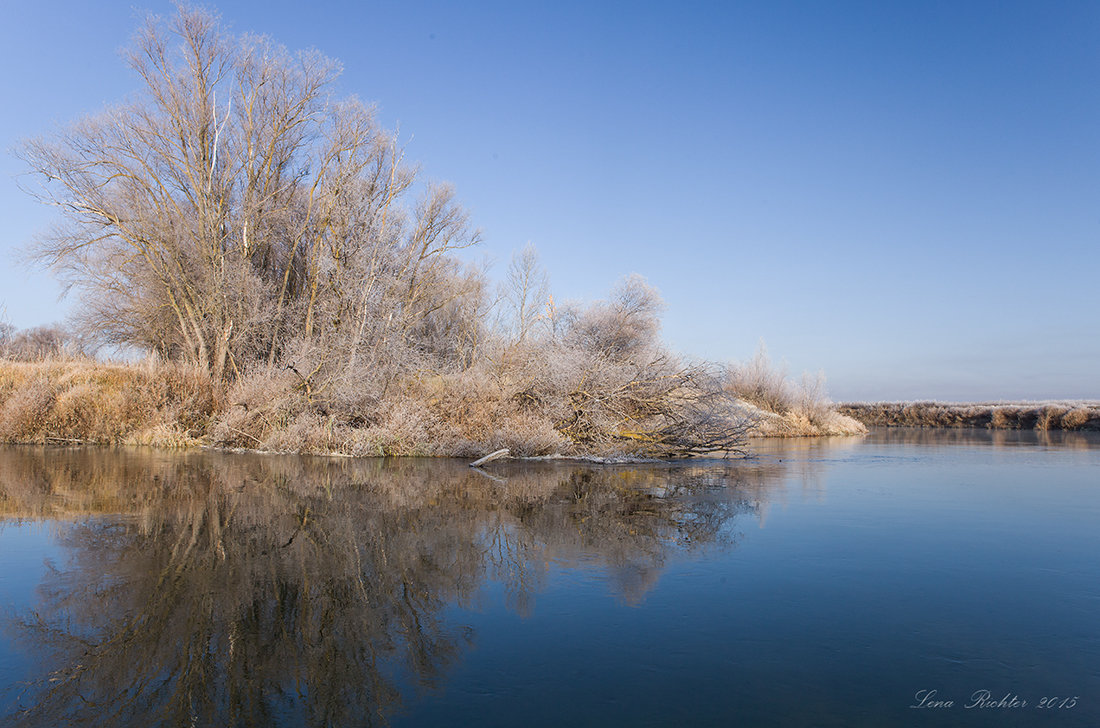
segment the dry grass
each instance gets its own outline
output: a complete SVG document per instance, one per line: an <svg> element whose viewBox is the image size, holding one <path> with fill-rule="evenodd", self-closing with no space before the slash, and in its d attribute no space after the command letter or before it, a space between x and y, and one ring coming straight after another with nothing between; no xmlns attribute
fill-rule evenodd
<svg viewBox="0 0 1100 728"><path fill-rule="evenodd" d="M173 447L194 445L204 433L209 419L216 408L215 390L206 374L182 365L140 365L106 364L88 360L51 360L40 362L15 362L0 360L0 441L31 443L68 442L89 442L111 444L131 443Z"/></svg>
<svg viewBox="0 0 1100 728"><path fill-rule="evenodd" d="M804 374L798 384L790 380L784 368L774 366L769 359L765 345L761 344L754 356L748 363L728 366L724 385L727 392L741 400L750 410L755 422L753 435L768 437L803 437L865 434L867 430L864 424L837 409L826 395L824 376Z"/></svg>
<svg viewBox="0 0 1100 728"><path fill-rule="evenodd" d="M859 435L866 434L868 428L862 423L852 417L832 409L827 409L811 414L801 410L793 410L780 414L757 408L753 413L756 419L753 435L761 437L807 437Z"/></svg>
<svg viewBox="0 0 1100 728"><path fill-rule="evenodd" d="M949 403L926 401L903 403L845 403L838 410L868 425L887 426L954 428L1020 429L1045 431L1054 430L1069 430L1100 431L1100 402L1070 401L1019 403Z"/></svg>
<svg viewBox="0 0 1100 728"><path fill-rule="evenodd" d="M658 351L641 363L616 361L565 346L547 349L512 349L463 371L421 372L397 377L384 387L362 380L322 391L305 389L299 376L285 369L258 369L225 388L216 388L202 371L173 363L111 364L84 359L13 362L0 360L0 442L133 444L172 448L208 446L259 451L373 456L477 456L505 447L518 456L680 456L692 454L697 442L730 442L729 451L737 451L749 421L756 424L755 434L787 436L849 433L862 430L811 397L778 416L736 401L705 378L702 368L688 368Z"/></svg>

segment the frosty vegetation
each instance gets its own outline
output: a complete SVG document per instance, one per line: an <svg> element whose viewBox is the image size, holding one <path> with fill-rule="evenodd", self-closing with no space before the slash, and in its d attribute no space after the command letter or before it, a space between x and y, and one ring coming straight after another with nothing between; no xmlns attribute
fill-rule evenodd
<svg viewBox="0 0 1100 728"><path fill-rule="evenodd" d="M514 256L501 289L492 290L485 270L463 262L455 253L478 243L480 237L450 186L426 181L406 157L397 135L380 127L372 107L334 94L340 65L316 52L293 53L261 36L230 36L213 13L183 6L171 20L152 18L138 31L125 58L142 83L135 97L21 148L39 199L59 208L60 222L37 241L32 256L58 273L78 296L78 347L37 334L6 332L6 358L35 359L108 345L152 356L142 367L116 367L105 375L88 362L34 369L7 364L0 377L0 438L43 441L63 430L80 440L80 424L110 416L97 402L170 369L182 387L145 406L118 410L127 427L107 427L114 440L205 442L219 446L355 454L475 454L505 446L516 454L585 453L678 456L739 450L760 412L740 399L768 408L765 382L747 397L742 384L755 373L684 361L666 349L660 338L661 298L640 276L625 277L605 299L588 305L557 305L532 246ZM193 392L197 380L208 382L210 397Z"/></svg>
<svg viewBox="0 0 1100 728"><path fill-rule="evenodd" d="M869 425L896 427L980 428L1007 430L1063 430L1100 431L1100 401L1003 402L991 403L958 403L924 401L892 403L888 402L842 404L840 411Z"/></svg>
<svg viewBox="0 0 1100 728"><path fill-rule="evenodd" d="M785 367L777 367L771 362L765 345L762 341L753 358L744 364L731 364L726 370L724 381L725 391L750 407L755 422L754 431L758 434L772 436L850 435L866 433L865 425L849 416L838 412L826 394L824 374L819 372L816 376L805 372L797 384L788 378Z"/></svg>

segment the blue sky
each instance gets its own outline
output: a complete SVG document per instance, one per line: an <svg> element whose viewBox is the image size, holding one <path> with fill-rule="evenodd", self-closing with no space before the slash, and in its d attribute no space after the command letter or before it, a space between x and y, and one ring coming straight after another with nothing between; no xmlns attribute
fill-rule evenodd
<svg viewBox="0 0 1100 728"><path fill-rule="evenodd" d="M824 370L833 399L1100 398L1100 4L1092 2L573 3L315 2L222 2L215 5L234 31L264 32L293 49L314 47L344 63L341 91L376 103L383 123L399 127L428 177L452 181L486 238L476 257L490 259L501 276L512 251L531 241L539 248L558 299L601 297L621 275L638 271L659 288L667 301L664 335L676 350L709 360L748 359L760 339L793 372ZM172 12L167 2L39 2L1 6L0 146L5 149L127 95L137 84L118 56L144 11ZM0 161L0 301L11 324L28 326L63 318L69 306L50 277L16 265L13 256L54 214L17 189L21 163L7 152Z"/></svg>

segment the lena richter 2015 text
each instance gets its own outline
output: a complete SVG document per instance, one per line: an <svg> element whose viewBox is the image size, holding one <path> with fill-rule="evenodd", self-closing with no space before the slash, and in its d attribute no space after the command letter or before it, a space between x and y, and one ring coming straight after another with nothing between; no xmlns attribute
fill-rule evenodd
<svg viewBox="0 0 1100 728"><path fill-rule="evenodd" d="M978 690L972 693L966 701L959 701L941 696L937 689L923 689L916 692L913 703L909 707L915 709L940 709L960 707L964 709L1019 709L1031 707L1039 709L1069 709L1076 706L1079 697L1044 696L1036 702L1025 699L1014 693L1006 693L1000 697L995 696L990 690Z"/></svg>

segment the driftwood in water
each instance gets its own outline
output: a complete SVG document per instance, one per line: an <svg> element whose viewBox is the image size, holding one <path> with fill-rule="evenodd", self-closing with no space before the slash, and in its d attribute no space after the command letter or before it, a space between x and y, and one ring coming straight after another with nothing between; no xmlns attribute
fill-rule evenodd
<svg viewBox="0 0 1100 728"><path fill-rule="evenodd" d="M477 467L488 462L508 456L510 453L509 449L505 448L491 453L469 464L472 467Z"/></svg>

